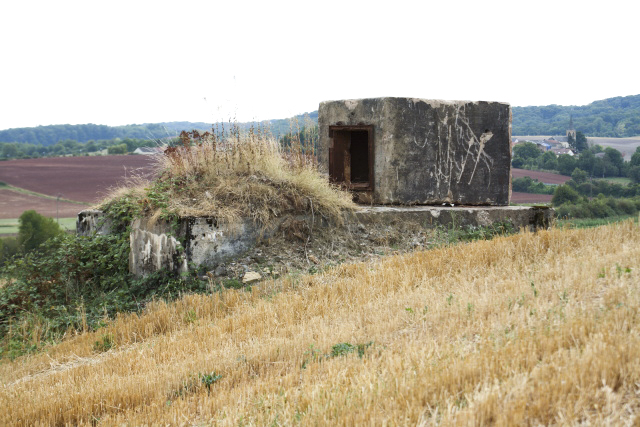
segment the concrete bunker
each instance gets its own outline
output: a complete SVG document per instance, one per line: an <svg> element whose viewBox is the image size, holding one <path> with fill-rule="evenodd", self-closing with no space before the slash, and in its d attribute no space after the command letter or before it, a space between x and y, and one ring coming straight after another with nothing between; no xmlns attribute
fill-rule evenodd
<svg viewBox="0 0 640 427"><path fill-rule="evenodd" d="M410 98L374 98L323 102L319 108L319 162L327 170L329 180L357 194L357 199L371 205L344 219L349 230L366 229L373 224L384 225L414 223L423 227L484 226L507 221L515 228L526 227L534 230L549 227L554 210L543 207L510 206L511 113L509 104L495 102L445 101ZM183 273L193 266L210 269L242 254L254 246L264 234L246 217L235 230L219 225L214 217L185 218L180 218L177 231L164 223L150 223L146 218L133 221L130 239L131 250L129 268L133 275L142 276L163 268ZM88 235L108 233L110 226L100 211L84 211L78 217L78 233ZM325 225L320 220L315 229L321 232ZM313 218L295 218L313 223Z"/></svg>
<svg viewBox="0 0 640 427"><path fill-rule="evenodd" d="M507 206L510 200L511 124L511 113L509 104L496 102L448 101L408 98L372 98L322 102L318 110L320 163L328 169L330 180L356 192L367 192L371 196L364 199L374 204L389 205L423 205L450 204Z"/></svg>

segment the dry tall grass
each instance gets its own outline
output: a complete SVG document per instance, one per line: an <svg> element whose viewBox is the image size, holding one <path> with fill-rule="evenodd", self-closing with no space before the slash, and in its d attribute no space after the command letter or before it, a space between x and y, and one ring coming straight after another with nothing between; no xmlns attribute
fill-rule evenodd
<svg viewBox="0 0 640 427"><path fill-rule="evenodd" d="M98 424L345 425L411 425L634 424L640 407L640 227L628 222L587 230L556 230L524 234L387 258L376 264L345 265L320 275L268 283L249 292L231 290L208 296L186 296L174 304L156 303L143 314L122 316L103 330L80 335L41 354L1 364L0 423L6 425L69 424ZM333 345L345 343L362 344L362 358L355 352L331 357ZM101 354L93 350L94 342L109 337L115 347Z"/></svg>
<svg viewBox="0 0 640 427"><path fill-rule="evenodd" d="M165 155L156 156L158 172L154 182L135 182L129 187L116 189L103 205L124 196L130 197L146 208L146 214L153 217L169 212L184 217L215 217L219 222L231 224L242 218L250 218L265 228L271 225L274 219L283 215L307 213L324 217L338 223L342 222L344 212L356 209L349 194L329 184L327 178L320 173L313 152L313 145L303 146L298 135L285 148L265 130L259 131L252 129L246 132L235 129L230 133L219 132L200 134L195 131L181 134L182 146L168 148Z"/></svg>

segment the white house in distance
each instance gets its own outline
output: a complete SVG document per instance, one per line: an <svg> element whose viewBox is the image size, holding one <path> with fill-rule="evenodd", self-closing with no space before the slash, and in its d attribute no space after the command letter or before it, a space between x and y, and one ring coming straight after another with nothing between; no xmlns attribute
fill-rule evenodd
<svg viewBox="0 0 640 427"><path fill-rule="evenodd" d="M140 147L135 150L134 150L133 154L152 155L158 154L162 154L166 148L167 147Z"/></svg>

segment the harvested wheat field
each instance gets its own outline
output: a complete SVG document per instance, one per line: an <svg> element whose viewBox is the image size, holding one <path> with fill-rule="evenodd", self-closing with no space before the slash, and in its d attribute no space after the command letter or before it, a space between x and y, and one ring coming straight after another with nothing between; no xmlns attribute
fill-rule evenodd
<svg viewBox="0 0 640 427"><path fill-rule="evenodd" d="M263 283L248 291L228 290L208 296L189 295L172 304L155 303L139 315L124 315L98 332L81 334L40 354L0 364L2 425L122 424L219 425L441 425L634 424L640 409L640 228L631 221L593 229L541 231L384 258L377 262L342 266L317 275Z"/></svg>

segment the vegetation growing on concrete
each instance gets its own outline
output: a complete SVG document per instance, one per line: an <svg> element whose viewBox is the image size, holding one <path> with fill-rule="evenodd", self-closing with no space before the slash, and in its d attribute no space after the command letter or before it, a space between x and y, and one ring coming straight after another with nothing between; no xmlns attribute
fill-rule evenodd
<svg viewBox="0 0 640 427"><path fill-rule="evenodd" d="M302 145L299 139L290 140L285 148L265 131L254 131L242 132L236 127L229 132L222 131L201 134L196 131L181 134L181 145L168 149L165 154L157 158L157 176L152 182L135 182L130 186L117 189L100 207L110 213L117 204L119 211L124 204L130 207L130 216L143 215L156 219L169 219L177 217L214 217L220 223L233 224L241 218L251 218L258 225L264 228L272 227L274 219L290 214L308 214L337 223L342 223L344 212L356 209L349 194L330 185L318 169L313 150L313 143Z"/></svg>

